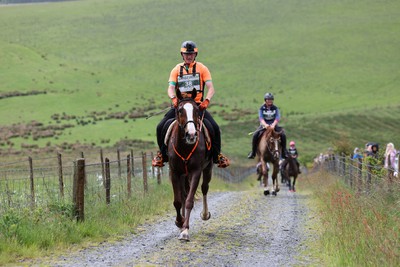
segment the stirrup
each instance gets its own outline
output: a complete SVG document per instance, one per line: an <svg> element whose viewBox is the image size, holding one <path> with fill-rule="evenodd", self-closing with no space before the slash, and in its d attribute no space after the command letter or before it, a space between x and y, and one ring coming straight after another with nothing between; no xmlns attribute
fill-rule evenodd
<svg viewBox="0 0 400 267"><path fill-rule="evenodd" d="M152 159L152 166L155 167L162 167L164 166L163 159L161 152L158 151L156 156Z"/></svg>
<svg viewBox="0 0 400 267"><path fill-rule="evenodd" d="M217 167L221 168L225 168L229 166L230 165L230 161L227 157L222 154L219 154L218 156L217 163L218 163Z"/></svg>

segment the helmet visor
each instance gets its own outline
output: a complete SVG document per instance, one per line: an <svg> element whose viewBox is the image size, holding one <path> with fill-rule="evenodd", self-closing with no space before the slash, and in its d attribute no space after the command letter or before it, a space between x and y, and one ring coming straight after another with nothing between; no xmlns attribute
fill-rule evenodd
<svg viewBox="0 0 400 267"><path fill-rule="evenodd" d="M199 52L198 51L198 49L196 48L190 48L192 49L183 47L181 49L181 53L187 54L191 54Z"/></svg>

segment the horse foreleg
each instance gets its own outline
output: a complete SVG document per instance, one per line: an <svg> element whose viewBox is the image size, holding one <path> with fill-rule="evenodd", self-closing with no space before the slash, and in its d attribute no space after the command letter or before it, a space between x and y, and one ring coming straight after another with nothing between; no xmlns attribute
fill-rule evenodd
<svg viewBox="0 0 400 267"><path fill-rule="evenodd" d="M209 188L209 183L211 180L212 173L211 171L212 166L210 163L210 168L208 168L204 171L203 172L203 182L201 187L203 198L203 209L200 215L200 217L203 219L201 220L206 220L210 219L211 215L211 214L208 209L207 195Z"/></svg>
<svg viewBox="0 0 400 267"><path fill-rule="evenodd" d="M191 212L193 208L194 204L194 196L196 192L199 182L200 177L200 173L195 173L197 174L193 174L191 178L189 179L190 183L190 188L189 192L185 201L185 216L184 221L182 226L182 230L178 238L178 239L186 241L189 241L189 225Z"/></svg>
<svg viewBox="0 0 400 267"><path fill-rule="evenodd" d="M262 182L262 183L265 189L268 185L268 169L266 168L266 164L262 159L261 162L261 166L260 175L263 177Z"/></svg>
<svg viewBox="0 0 400 267"><path fill-rule="evenodd" d="M172 186L173 184L174 199L173 204L175 208L176 212L176 217L175 224L178 228L182 228L184 220L184 215L183 217L181 213L182 209L182 205L183 201L182 197L183 193L182 190L182 186L179 180L179 178L174 175L171 176Z"/></svg>
<svg viewBox="0 0 400 267"><path fill-rule="evenodd" d="M298 176L294 176L293 179L293 181L292 188L291 188L293 192L296 192L295 185L297 177Z"/></svg>
<svg viewBox="0 0 400 267"><path fill-rule="evenodd" d="M265 164L266 163L262 162L262 167L263 165L262 169L263 179L264 191L264 195L268 195L270 194L270 190L268 186L268 170L265 166Z"/></svg>
<svg viewBox="0 0 400 267"><path fill-rule="evenodd" d="M273 195L277 195L275 194L280 191L278 179L277 180L278 173L278 169L279 167L274 166L274 169L272 175L273 190L272 193Z"/></svg>

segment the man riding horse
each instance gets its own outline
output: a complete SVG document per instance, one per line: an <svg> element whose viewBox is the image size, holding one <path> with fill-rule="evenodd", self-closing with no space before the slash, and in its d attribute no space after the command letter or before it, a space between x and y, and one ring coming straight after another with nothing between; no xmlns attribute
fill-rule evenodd
<svg viewBox="0 0 400 267"><path fill-rule="evenodd" d="M259 117L260 125L258 129L253 133L252 146L252 151L248 154L248 158L251 159L255 158L256 153L259 136L269 127L271 127L277 132L281 132L281 136L282 156L283 158L287 158L286 142L286 136L282 128L277 125L280 119L280 112L278 107L273 104L274 96L270 93L266 93L264 96L265 103L260 107L259 112Z"/></svg>
<svg viewBox="0 0 400 267"><path fill-rule="evenodd" d="M152 166L162 167L168 159L167 147L164 142L164 133L175 117L175 109L178 104L178 100L175 94L176 90L180 91L183 97L190 97L193 89L197 89L197 94L195 100L201 111L200 117L204 115L204 124L210 129L208 129L213 135L212 140L213 162L217 164L221 168L229 167L229 159L221 153L221 139L220 128L208 111L206 110L215 92L210 72L204 64L195 61L198 51L196 44L192 41L184 41L180 51L184 62L176 65L170 73L169 82L167 93L173 104L171 108L166 114L157 127L157 140L160 151L158 151L157 155L152 162ZM203 99L204 93L204 86L208 87L206 97L207 98Z"/></svg>

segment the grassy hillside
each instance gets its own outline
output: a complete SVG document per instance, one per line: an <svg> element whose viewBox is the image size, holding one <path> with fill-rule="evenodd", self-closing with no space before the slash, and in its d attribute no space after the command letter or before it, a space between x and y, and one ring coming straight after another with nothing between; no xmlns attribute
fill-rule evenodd
<svg viewBox="0 0 400 267"><path fill-rule="evenodd" d="M0 140L0 150L21 149L21 144L33 144L42 147L77 141L97 146L111 146L123 138L155 142L155 128L162 115L154 116L146 121L145 116L168 106L165 92L170 69L181 60L179 50L181 42L188 39L194 40L199 46L198 61L205 63L211 70L217 92L209 109L223 127L223 150L238 163L243 163L250 146L250 138L247 133L253 131L257 125L256 114L266 91L275 93L276 103L281 109L284 117L282 122L289 139L295 139L304 158L308 160L340 139L348 139L353 146L361 146L372 139L383 144L390 142L400 145L399 107L400 31L400 1L323 1L309 0L303 1L245 0L186 2L171 0L117 0L88 0L30 5L0 6L0 82L0 124L3 128ZM68 127L54 130L50 137L36 137L32 134L37 127L25 134L6 139L3 134L16 124L23 128L33 120L40 122L42 127L68 125ZM142 148L154 150L156 146L148 143Z"/></svg>

